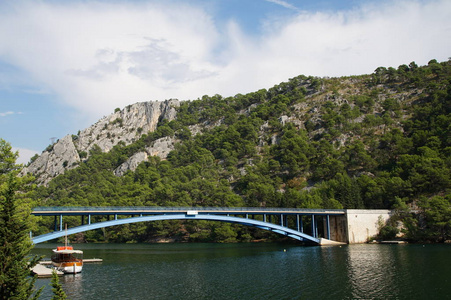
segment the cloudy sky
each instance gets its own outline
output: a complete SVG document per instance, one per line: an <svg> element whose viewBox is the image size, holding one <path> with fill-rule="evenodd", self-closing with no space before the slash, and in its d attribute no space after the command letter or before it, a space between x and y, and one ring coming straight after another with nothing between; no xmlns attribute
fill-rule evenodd
<svg viewBox="0 0 451 300"><path fill-rule="evenodd" d="M21 162L26 162L33 153L39 153L56 138L75 133L115 110L137 102L175 98L186 100L217 94L228 96L267 88L300 74L320 76L340 76L371 73L379 66L394 67L413 61L422 66L432 59L446 61L451 55L451 0L360 0L190 0L120 0L112 1L68 0L6 1L0 0L0 137L11 143L21 154Z"/></svg>

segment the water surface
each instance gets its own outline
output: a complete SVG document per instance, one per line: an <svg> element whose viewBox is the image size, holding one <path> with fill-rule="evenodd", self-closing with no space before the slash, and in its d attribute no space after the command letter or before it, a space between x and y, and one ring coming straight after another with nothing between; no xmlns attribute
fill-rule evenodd
<svg viewBox="0 0 451 300"><path fill-rule="evenodd" d="M352 245L328 247L306 247L283 244L260 244L251 243L247 244L87 244L75 245L76 249L84 250L85 258L103 258L103 264L85 264L81 274L64 276L59 279L69 299L289 299L442 299L451 298L451 245ZM32 252L50 257L55 244L38 244ZM51 286L46 286L42 299L50 299L52 295ZM37 286L49 285L51 279L38 279Z"/></svg>

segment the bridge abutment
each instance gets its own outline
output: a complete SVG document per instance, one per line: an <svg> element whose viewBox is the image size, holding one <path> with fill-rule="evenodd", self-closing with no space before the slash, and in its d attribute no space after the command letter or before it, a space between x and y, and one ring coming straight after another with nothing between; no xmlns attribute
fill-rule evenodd
<svg viewBox="0 0 451 300"><path fill-rule="evenodd" d="M381 226L385 224L392 214L392 210L376 210L354 209L345 209L345 215L339 216L331 216L330 220L331 234L331 240L352 244L366 243L367 242L378 234Z"/></svg>

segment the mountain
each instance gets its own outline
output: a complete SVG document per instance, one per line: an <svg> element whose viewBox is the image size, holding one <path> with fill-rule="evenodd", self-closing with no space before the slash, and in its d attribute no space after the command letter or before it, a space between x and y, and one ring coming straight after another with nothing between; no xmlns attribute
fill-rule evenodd
<svg viewBox="0 0 451 300"><path fill-rule="evenodd" d="M48 148L27 167L26 171L33 173L39 185L35 199L42 205L76 205L247 206L326 208L398 208L401 220L409 220L407 234L417 238L422 233L429 237L435 232L442 232L436 239L446 240L451 232L451 198L451 133L451 61L441 62L432 59L426 66L417 66L414 62L394 68L379 67L373 74L338 78L296 77L271 88L233 97L205 96L196 100L179 102L175 100L138 103L119 110L76 135L67 136ZM246 240L249 236L248 229L230 229L229 224L217 226L174 223L170 228L154 222L146 225L133 225L133 234L123 229L114 230L103 236L96 235L92 240L126 241L127 234L137 241L148 240L151 233L161 236L180 236L181 232L189 233L191 240ZM421 218L413 217L407 211L412 208L423 211ZM396 229L392 222L386 231L392 233Z"/></svg>
<svg viewBox="0 0 451 300"><path fill-rule="evenodd" d="M81 131L76 135L68 135L59 140L45 149L42 154L34 159L23 171L25 173L29 172L37 177L37 183L47 185L50 180L68 170L76 167L84 160L88 159L90 151L93 147L98 147L104 152L108 152L116 145L121 144L128 145L139 139L143 133L155 131L157 124L163 120L171 121L175 118L176 112L176 108L180 105L177 100L172 99L161 102L146 102L133 104L128 106L123 110L117 109L112 114L101 119L91 126ZM149 149L149 154L154 155L159 153Z"/></svg>

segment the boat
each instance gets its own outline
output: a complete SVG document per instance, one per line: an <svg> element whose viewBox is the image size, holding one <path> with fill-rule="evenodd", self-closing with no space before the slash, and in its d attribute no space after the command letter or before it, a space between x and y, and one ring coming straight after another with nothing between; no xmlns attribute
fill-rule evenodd
<svg viewBox="0 0 451 300"><path fill-rule="evenodd" d="M53 249L53 254L51 258L52 264L56 269L65 273L79 273L82 271L83 263L83 251L79 250L74 250L72 246L58 246L57 249Z"/></svg>
<svg viewBox="0 0 451 300"><path fill-rule="evenodd" d="M74 274L82 272L83 262L83 251L79 250L74 250L73 247L68 245L67 240L67 224L66 229L65 246L59 246L55 249L53 249L53 254L51 258L52 264L56 269L65 273L72 273Z"/></svg>

